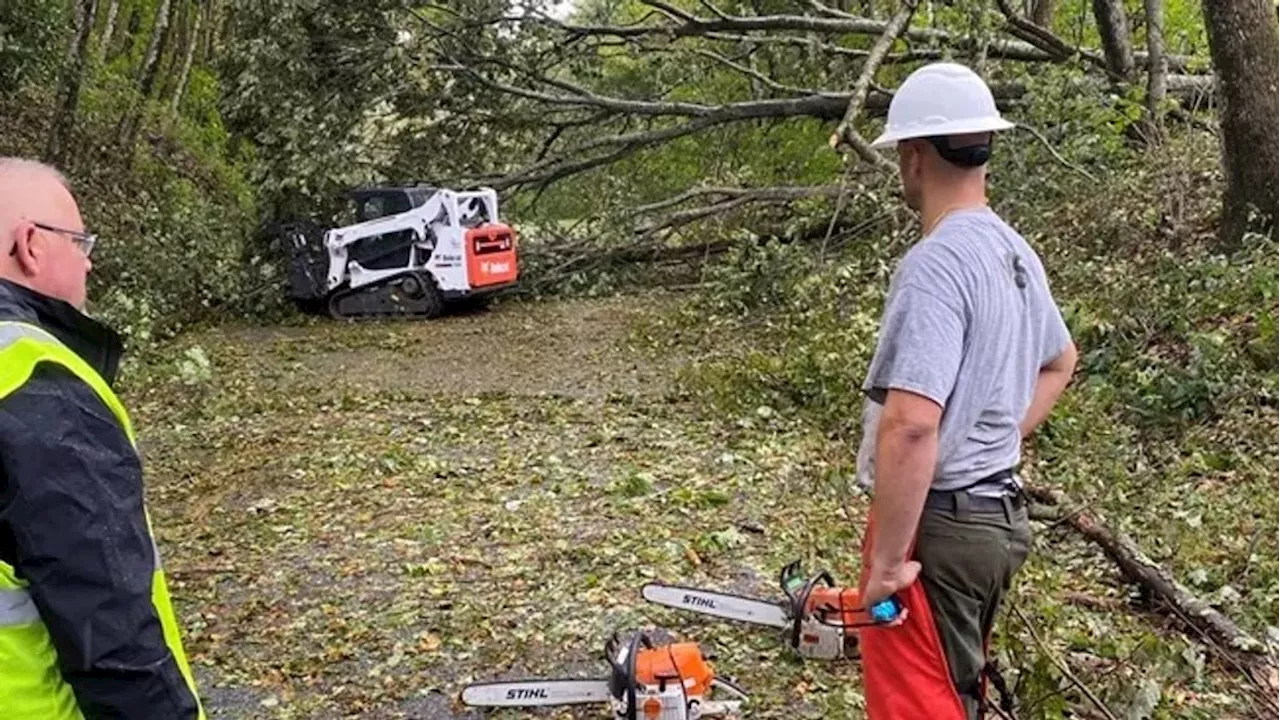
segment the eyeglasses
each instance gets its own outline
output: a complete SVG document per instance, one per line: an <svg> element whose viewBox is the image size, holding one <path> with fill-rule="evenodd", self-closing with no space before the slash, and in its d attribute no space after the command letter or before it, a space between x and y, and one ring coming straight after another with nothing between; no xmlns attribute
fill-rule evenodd
<svg viewBox="0 0 1280 720"><path fill-rule="evenodd" d="M69 230L36 222L31 223L37 227L45 230L70 236L87 258L90 255L97 240L97 235L91 233Z"/></svg>

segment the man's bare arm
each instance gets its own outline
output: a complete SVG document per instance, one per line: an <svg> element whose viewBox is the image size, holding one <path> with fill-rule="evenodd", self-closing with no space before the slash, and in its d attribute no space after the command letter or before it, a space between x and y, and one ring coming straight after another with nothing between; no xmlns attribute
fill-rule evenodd
<svg viewBox="0 0 1280 720"><path fill-rule="evenodd" d="M933 480L936 462L938 433L942 412L938 404L922 396L900 390L889 390L886 397L877 434L875 461L876 474L872 514L872 563L863 599L869 606L908 586L919 572L919 565L907 560L926 497Z"/></svg>
<svg viewBox="0 0 1280 720"><path fill-rule="evenodd" d="M1074 343L1068 343L1067 348L1048 364L1041 369L1037 379L1031 404L1020 426L1021 436L1026 439L1046 418L1072 378L1078 358L1077 350Z"/></svg>

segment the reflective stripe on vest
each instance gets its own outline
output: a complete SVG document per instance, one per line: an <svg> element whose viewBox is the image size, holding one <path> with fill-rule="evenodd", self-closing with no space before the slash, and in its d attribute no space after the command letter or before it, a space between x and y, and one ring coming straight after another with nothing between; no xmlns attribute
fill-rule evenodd
<svg viewBox="0 0 1280 720"><path fill-rule="evenodd" d="M0 627L28 624L40 619L39 613L30 595L26 590L15 588L0 589Z"/></svg>
<svg viewBox="0 0 1280 720"><path fill-rule="evenodd" d="M39 718L43 720L83 720L70 688L62 678L52 641L39 615L38 609L26 588L27 582L18 578L12 566L0 560L0 718ZM0 321L0 400L15 391L27 382L39 364L46 362L62 366L91 387L115 417L132 445L136 446L134 431L126 411L114 392L96 370L44 329L22 322ZM152 534L154 561L152 601L162 626L164 638L200 710L199 717L204 720L205 716L182 644L166 581Z"/></svg>

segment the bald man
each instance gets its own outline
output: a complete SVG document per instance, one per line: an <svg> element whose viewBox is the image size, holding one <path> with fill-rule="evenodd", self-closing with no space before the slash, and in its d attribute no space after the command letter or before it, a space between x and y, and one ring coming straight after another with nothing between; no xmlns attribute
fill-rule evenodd
<svg viewBox="0 0 1280 720"><path fill-rule="evenodd" d="M186 659L144 506L141 465L127 413L112 390L122 348L118 334L83 313L95 236L88 233L66 180L56 170L32 161L0 157L0 718L7 720L151 719L180 720L204 717Z"/></svg>

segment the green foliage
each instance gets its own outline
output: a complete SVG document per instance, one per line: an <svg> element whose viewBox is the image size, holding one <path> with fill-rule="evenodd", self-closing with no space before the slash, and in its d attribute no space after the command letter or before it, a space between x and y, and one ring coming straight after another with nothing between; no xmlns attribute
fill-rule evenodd
<svg viewBox="0 0 1280 720"><path fill-rule="evenodd" d="M7 0L0 4L0 93L11 93L27 84L47 84L53 81L59 69L60 44L63 39L62 30L69 25L69 13L65 3L55 0Z"/></svg>
<svg viewBox="0 0 1280 720"><path fill-rule="evenodd" d="M155 0L122 1L115 36L106 53L107 63L88 68L81 87L70 151L61 168L70 178L87 225L102 237L90 278L90 310L124 332L131 348L143 348L191 324L250 311L264 313L281 305L278 293L261 291L272 275L263 273L264 263L245 249L245 239L257 220L257 191L246 181L245 168L254 156L232 142L220 115L221 87L215 69L195 64L177 117L169 109L177 78L157 84L163 90L144 101L136 85L136 67L146 47L159 3ZM5 50L0 51L1 82L19 83L18 91L0 96L0 116L6 117L0 135L0 153L39 158L48 132L57 74L61 69L69 23L63 4L23 0L0 8ZM140 109L145 119L139 147L116 147L121 118ZM167 66L174 75L181 63L179 42L170 40ZM103 38L95 36L89 47L95 54Z"/></svg>

